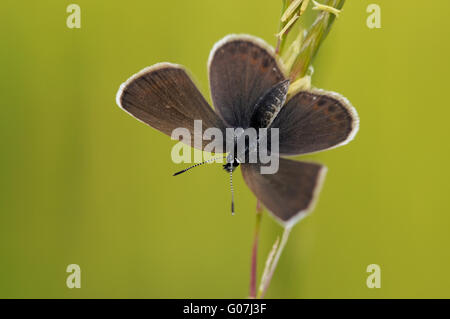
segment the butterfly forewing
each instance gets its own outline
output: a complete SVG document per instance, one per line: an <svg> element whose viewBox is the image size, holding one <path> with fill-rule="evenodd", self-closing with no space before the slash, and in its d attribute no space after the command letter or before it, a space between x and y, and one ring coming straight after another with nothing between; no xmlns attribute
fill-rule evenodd
<svg viewBox="0 0 450 319"><path fill-rule="evenodd" d="M243 35L232 35L226 37L217 43L211 52L209 63L209 76L212 100L216 110L228 126L247 128L250 126L250 120L258 100L272 87L285 79L281 69L273 54L273 49L262 40L251 36Z"/></svg>
<svg viewBox="0 0 450 319"><path fill-rule="evenodd" d="M175 128L187 128L191 133L191 138L190 145L194 147L194 120L202 120L202 126L201 135L208 127L216 127L222 130L224 129L223 122L209 105L197 88L183 67L177 65L166 63L161 63L145 69L133 76L121 86L117 95L117 103L126 111L141 121L162 132L170 136ZM203 140L202 147L211 141Z"/></svg>

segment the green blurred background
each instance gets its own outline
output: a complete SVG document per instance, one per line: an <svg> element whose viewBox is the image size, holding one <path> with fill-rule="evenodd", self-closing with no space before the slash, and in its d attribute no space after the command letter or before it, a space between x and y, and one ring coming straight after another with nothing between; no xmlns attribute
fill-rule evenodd
<svg viewBox="0 0 450 319"><path fill-rule="evenodd" d="M249 260L254 225L255 199L238 173L235 180L237 216L229 215L229 177L218 167L210 166L174 179L170 175L181 168L169 159L173 140L135 120L116 106L115 95L120 83L143 67L162 61L184 64L194 74L203 93L209 98L206 63L210 49L217 40L230 33L247 33L262 37L274 45L281 0L105 1L77 0L81 8L82 29L66 28L66 8L70 1L31 1L3 0L0 10L1 117L0 200L0 297L121 298L223 298L246 297L248 292ZM351 298L450 297L450 220L448 122L450 111L444 95L448 88L450 45L448 39L450 1L349 0L316 58L313 85L342 93L351 100L361 116L361 129L355 140L347 146L308 157L326 164L330 170L315 212L294 228L267 296L275 298ZM263 220L260 261L261 266L281 228L265 213ZM66 288L66 266L73 263L80 264L82 272L82 289ZM368 29L366 7L374 2L381 6L382 29ZM381 289L367 289L366 266L373 263L381 265Z"/></svg>

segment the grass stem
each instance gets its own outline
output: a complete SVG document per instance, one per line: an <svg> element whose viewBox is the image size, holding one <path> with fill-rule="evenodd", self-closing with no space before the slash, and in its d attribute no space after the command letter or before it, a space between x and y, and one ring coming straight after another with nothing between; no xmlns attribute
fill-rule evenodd
<svg viewBox="0 0 450 319"><path fill-rule="evenodd" d="M262 216L263 209L258 199L257 201L256 208L256 220L255 227L253 244L252 249L251 264L250 279L249 298L253 299L256 298L257 290L257 268L259 240L259 236L261 224Z"/></svg>
<svg viewBox="0 0 450 319"><path fill-rule="evenodd" d="M276 252L271 256L274 251L271 252L266 263L266 269L264 270L264 274L262 278L257 297L260 299L264 297L270 284L272 278L277 266L280 257L283 250L286 245L290 233L292 228L290 227L286 227L283 232L280 244L278 246L278 239L274 246Z"/></svg>

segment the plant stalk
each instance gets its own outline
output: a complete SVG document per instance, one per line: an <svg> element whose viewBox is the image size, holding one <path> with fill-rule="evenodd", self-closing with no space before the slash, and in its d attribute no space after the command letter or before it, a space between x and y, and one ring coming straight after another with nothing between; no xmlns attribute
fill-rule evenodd
<svg viewBox="0 0 450 319"><path fill-rule="evenodd" d="M284 13L288 6L289 1L287 0L282 0L282 5L280 17L280 22L278 32L281 32L286 25L287 21L282 21L281 17L282 17ZM277 37L277 43L276 47L275 52L276 55L280 55L280 53L282 50L284 46L285 41L284 41L283 37Z"/></svg>
<svg viewBox="0 0 450 319"><path fill-rule="evenodd" d="M260 229L261 225L262 215L263 209L258 199L257 201L256 206L256 220L255 227L253 244L252 249L251 264L250 279L249 298L255 299L257 294L257 268L259 240Z"/></svg>
<svg viewBox="0 0 450 319"><path fill-rule="evenodd" d="M267 264L266 263L266 268L263 273L267 273L267 277L262 279L261 285L260 285L258 293L257 298L261 299L264 298L265 294L266 293L269 286L272 278L277 266L280 257L283 250L286 245L290 233L292 228L290 227L285 227L283 233L280 244L279 245L277 249L272 262ZM271 267L269 268L267 270L267 267Z"/></svg>
<svg viewBox="0 0 450 319"><path fill-rule="evenodd" d="M309 67L312 63L321 45L328 34L335 19L335 15L329 12L322 11L318 15L314 22L308 30L305 37L300 51L292 66L289 78L293 81L297 78L302 78L306 73ZM346 0L326 0L325 4L341 10Z"/></svg>

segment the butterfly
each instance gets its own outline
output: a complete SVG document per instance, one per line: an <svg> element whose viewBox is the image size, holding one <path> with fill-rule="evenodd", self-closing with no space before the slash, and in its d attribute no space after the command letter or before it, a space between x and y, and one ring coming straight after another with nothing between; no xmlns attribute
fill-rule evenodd
<svg viewBox="0 0 450 319"><path fill-rule="evenodd" d="M228 35L213 46L208 61L208 72L213 109L200 92L184 67L169 63L159 63L146 68L134 75L121 85L116 98L117 104L125 111L146 124L170 136L173 130L179 127L187 128L191 133L191 139L184 142L194 146L194 120L202 120L202 134L209 128L217 128L224 132L228 128L277 128L279 143L278 152L280 157L278 171L273 174L261 174L261 163L248 163L229 155L223 168L231 174L240 165L244 180L256 197L281 224L286 227L293 225L313 209L326 174L326 167L320 164L293 160L282 157L306 154L326 150L346 144L353 139L359 129L359 119L356 111L347 99L337 93L317 89L303 90L288 97L289 79L285 74L283 65L275 56L273 48L261 39L248 35ZM203 141L195 147L203 149L208 141ZM235 204L232 200L232 211Z"/></svg>

